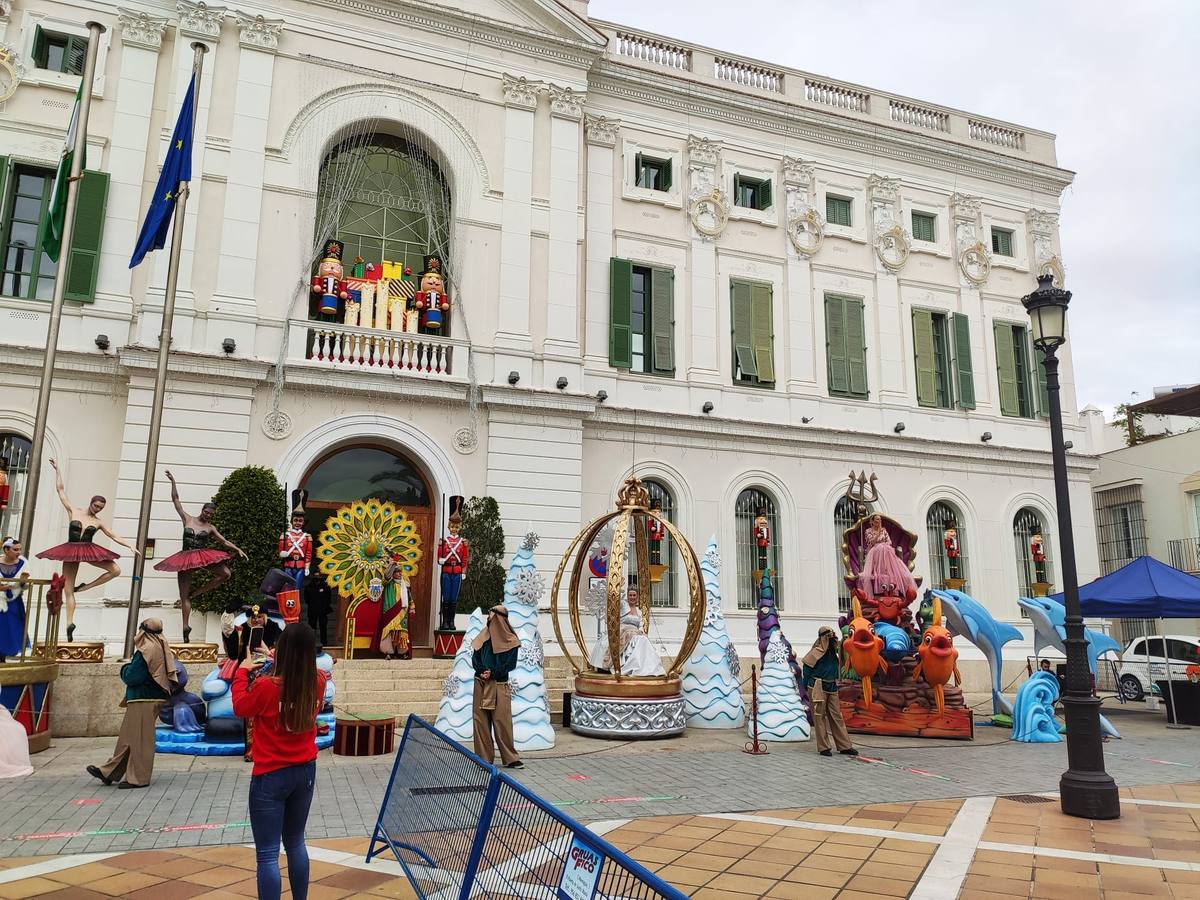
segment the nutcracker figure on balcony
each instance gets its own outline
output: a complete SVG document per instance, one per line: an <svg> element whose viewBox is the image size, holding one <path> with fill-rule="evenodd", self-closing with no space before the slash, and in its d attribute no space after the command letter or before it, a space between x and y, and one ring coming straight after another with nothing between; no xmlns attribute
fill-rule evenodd
<svg viewBox="0 0 1200 900"><path fill-rule="evenodd" d="M943 544L948 562L949 574L950 579L961 579L959 557L960 553L956 527L947 527L944 532Z"/></svg>
<svg viewBox="0 0 1200 900"><path fill-rule="evenodd" d="M343 278L344 271L342 261L344 243L336 240L328 240L325 246L317 274L311 279L311 292L320 296L318 310L319 314L332 320L337 314L339 300L346 300L349 296L346 282Z"/></svg>
<svg viewBox="0 0 1200 900"><path fill-rule="evenodd" d="M649 561L652 566L662 565L662 543L665 537L665 526L658 520L652 517L647 517L647 536L649 548ZM662 514L662 503L660 499L651 499L650 511Z"/></svg>
<svg viewBox="0 0 1200 900"><path fill-rule="evenodd" d="M423 270L419 276L419 290L415 293L413 306L421 313L421 332L428 334L440 334L444 333L450 307L450 301L445 289L445 282L441 258L435 255L424 256Z"/></svg>
<svg viewBox="0 0 1200 900"><path fill-rule="evenodd" d="M1030 541L1030 551L1031 557L1034 563L1036 581L1040 583L1046 583L1046 557L1043 538L1039 530L1032 533Z"/></svg>
<svg viewBox="0 0 1200 900"><path fill-rule="evenodd" d="M768 562L768 549L771 543L771 534L766 507L760 506L757 510L753 531L755 541L757 549L757 561L758 577L767 570Z"/></svg>

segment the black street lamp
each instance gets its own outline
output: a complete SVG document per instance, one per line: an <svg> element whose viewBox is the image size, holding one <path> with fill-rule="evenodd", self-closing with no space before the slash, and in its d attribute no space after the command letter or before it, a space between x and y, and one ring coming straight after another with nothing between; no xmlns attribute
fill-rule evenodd
<svg viewBox="0 0 1200 900"><path fill-rule="evenodd" d="M1043 353L1049 404L1049 418L1065 606L1067 674L1063 702L1067 727L1068 770L1060 778L1060 806L1064 814L1091 819L1115 819L1121 815L1117 784L1104 768L1102 736L1099 721L1100 700L1093 696L1077 579L1060 397L1058 349L1065 341L1065 320L1071 292L1053 286L1053 275L1038 275L1038 289L1021 299L1031 319L1034 346Z"/></svg>

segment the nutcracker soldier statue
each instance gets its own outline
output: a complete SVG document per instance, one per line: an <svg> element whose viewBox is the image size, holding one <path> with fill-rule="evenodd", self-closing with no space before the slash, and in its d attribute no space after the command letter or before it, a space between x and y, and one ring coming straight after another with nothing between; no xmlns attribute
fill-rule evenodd
<svg viewBox="0 0 1200 900"><path fill-rule="evenodd" d="M470 561L469 542L459 534L462 523L461 511L464 500L462 496L452 496L449 501L450 514L447 520L448 535L439 542L437 553L437 561L441 569L440 587L441 593L439 623L435 636L435 657L440 658L454 657L461 643L463 632L455 630L455 618L458 598L464 576Z"/></svg>
<svg viewBox="0 0 1200 900"><path fill-rule="evenodd" d="M343 278L342 254L345 244L336 240L330 240L326 243L317 273L311 280L311 292L320 297L318 308L319 314L330 319L336 318L339 300L346 300L349 296L346 282Z"/></svg>
<svg viewBox="0 0 1200 900"><path fill-rule="evenodd" d="M1047 582L1046 561L1046 557L1043 538L1039 530L1032 533L1030 541L1030 552L1034 565L1036 582L1045 584Z"/></svg>
<svg viewBox="0 0 1200 900"><path fill-rule="evenodd" d="M960 551L956 527L947 527L944 532L943 544L948 562L949 578L957 580L961 578L959 557Z"/></svg>
<svg viewBox="0 0 1200 900"><path fill-rule="evenodd" d="M445 334L450 304L449 298L445 288L445 281L441 258L435 255L424 256L423 270L419 276L419 290L414 294L413 307L421 313L421 332L427 334Z"/></svg>
<svg viewBox="0 0 1200 900"><path fill-rule="evenodd" d="M768 568L768 549L771 543L771 534L766 507L759 507L753 525L753 534L757 550L757 566L758 572L756 579Z"/></svg>
<svg viewBox="0 0 1200 900"><path fill-rule="evenodd" d="M304 530L305 518L304 504L307 498L307 491L297 489L293 494L293 507L290 517L290 527L280 535L278 544L279 566L294 580L296 591L302 591L306 574L311 564L313 556L313 547L312 536Z"/></svg>
<svg viewBox="0 0 1200 900"><path fill-rule="evenodd" d="M662 566L662 544L665 537L665 527L662 522L652 517L647 517L647 535L650 566ZM651 499L650 511L662 514L662 504L661 499Z"/></svg>

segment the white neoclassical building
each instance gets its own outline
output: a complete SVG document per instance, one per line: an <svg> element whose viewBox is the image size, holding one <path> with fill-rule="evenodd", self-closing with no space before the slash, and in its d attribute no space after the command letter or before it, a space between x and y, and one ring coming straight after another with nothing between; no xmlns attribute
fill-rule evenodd
<svg viewBox="0 0 1200 900"><path fill-rule="evenodd" d="M1073 174L1057 165L1054 135L589 18L587 0L473 0L447 5L409 0L245 0L228 7L181 0L0 0L0 37L15 84L0 78L0 353L4 373L0 433L18 491L0 529L14 531L55 268L35 244L80 72L88 18L103 22L84 180L47 438L72 498L106 494L118 533L134 536L167 262L162 252L131 271L127 264L189 76L195 41L206 45L160 463L177 474L187 506L205 501L235 466L269 465L285 485L311 490L310 516L374 492L406 507L427 545L442 531L446 496L489 494L498 500L512 549L526 530L539 531L538 564L551 571L575 531L611 505L617 487L632 471L648 480L674 522L700 547L715 533L723 551L722 592L734 637L749 647L754 636L752 518L766 506L784 625L798 645L838 613L849 470L878 474L879 508L919 535L917 573L936 584L949 574L940 541L945 527L957 527L967 588L1004 619L1020 622L1016 599L1034 579L1028 536L1045 528L1051 578L1058 549L1044 401L1020 300L1041 270L1062 275L1056 210ZM326 240L342 241L347 277L392 276L377 301L321 320L307 285ZM1085 431L1078 422L1068 344L1064 397L1081 576L1097 571ZM428 253L441 257L453 303L442 330L411 329L390 302L412 286ZM81 598L80 633L121 639L128 574ZM654 590L657 635L667 644L680 632L686 598L675 567ZM32 550L62 541L67 521L44 474ZM178 547L179 526L162 481L151 527L160 558ZM416 645L429 645L438 583L426 574L417 585ZM174 579L152 575L146 596L171 601Z"/></svg>

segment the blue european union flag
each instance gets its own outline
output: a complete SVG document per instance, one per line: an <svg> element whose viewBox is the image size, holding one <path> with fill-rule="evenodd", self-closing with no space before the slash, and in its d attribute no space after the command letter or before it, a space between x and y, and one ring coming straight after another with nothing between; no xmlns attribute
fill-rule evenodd
<svg viewBox="0 0 1200 900"><path fill-rule="evenodd" d="M130 263L130 268L137 266L148 252L164 248L174 212L180 184L191 180L195 79L194 74L183 102L154 194L141 229Z"/></svg>

